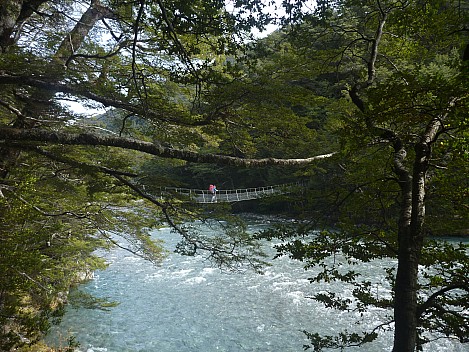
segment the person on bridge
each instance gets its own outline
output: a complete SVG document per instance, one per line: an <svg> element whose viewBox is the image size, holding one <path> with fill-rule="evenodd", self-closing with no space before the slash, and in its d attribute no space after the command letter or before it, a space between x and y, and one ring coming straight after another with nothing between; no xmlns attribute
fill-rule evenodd
<svg viewBox="0 0 469 352"><path fill-rule="evenodd" d="M216 185L212 185L212 183L209 188L209 190L212 194L212 197L211 202L216 202L216 191L217 193Z"/></svg>

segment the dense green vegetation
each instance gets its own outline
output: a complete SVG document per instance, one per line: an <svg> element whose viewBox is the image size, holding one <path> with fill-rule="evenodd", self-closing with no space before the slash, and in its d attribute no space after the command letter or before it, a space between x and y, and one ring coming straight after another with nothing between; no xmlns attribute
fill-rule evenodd
<svg viewBox="0 0 469 352"><path fill-rule="evenodd" d="M165 256L159 243L149 240L149 230L166 223L181 237L180 251L187 254L205 253L217 266L251 265L256 269L263 264L256 239L283 238L278 255L288 255L304 262L306 268L317 266L324 270L310 281L340 280L353 286L354 301L333 292L314 297L330 308L365 310L372 305L389 310L389 321L371 331L350 331L334 336L320 336L313 331L304 331L310 342L305 349L340 348L372 341L383 328L395 326L394 352L421 350L430 338L451 337L464 343L469 341L469 294L467 245L453 246L435 240L434 236L468 234L469 82L468 1L318 1L314 9L305 1L285 1L283 11L264 11L263 1L236 0L234 10L226 11L224 2L215 0L181 1L22 1L0 3L0 350L32 346L63 311L71 287L86 278L90 272L105 265L95 251L117 245L116 236L126 237L130 251L156 263ZM261 206L264 211L288 211L306 222L295 228L280 227L251 238L228 206L203 207L181 201L178 197L159 198L159 188L167 186L206 188L211 182L228 189L298 181L308 181L308 192ZM376 257L397 260L397 267L390 265L386 278L393 289L393 296L376 298L371 291L374 284L356 273L342 271L340 262L370 261ZM228 220L224 233L213 239L189 230L184 222L211 217ZM275 22L279 29L263 39L253 38L249 31ZM65 106L64 102L78 102L88 109L82 114ZM74 301L99 306L108 304L77 296ZM341 258L331 266L325 264L330 256ZM310 231L320 229L322 234L310 239ZM93 108L106 109L105 113L92 113Z"/></svg>

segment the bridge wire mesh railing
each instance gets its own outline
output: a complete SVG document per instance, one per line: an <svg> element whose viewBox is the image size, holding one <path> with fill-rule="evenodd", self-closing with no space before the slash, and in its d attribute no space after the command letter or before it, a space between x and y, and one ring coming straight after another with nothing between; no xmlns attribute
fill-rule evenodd
<svg viewBox="0 0 469 352"><path fill-rule="evenodd" d="M264 197L283 194L291 192L299 187L304 187L304 185L300 183L288 183L290 184L285 184L252 188L230 189L218 189L214 198L214 196L210 190L172 187L165 187L161 188L160 197L164 198L166 196L176 195L191 201L199 203L230 202L236 202L256 199Z"/></svg>

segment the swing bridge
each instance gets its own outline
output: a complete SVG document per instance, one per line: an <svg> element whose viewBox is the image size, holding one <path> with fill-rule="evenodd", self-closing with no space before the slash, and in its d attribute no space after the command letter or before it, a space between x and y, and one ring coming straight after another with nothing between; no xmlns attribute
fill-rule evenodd
<svg viewBox="0 0 469 352"><path fill-rule="evenodd" d="M233 189L217 189L215 196L208 190L183 188L167 187L161 189L161 197L170 196L176 196L198 203L211 203L226 202L231 203L243 201L247 201L266 197L291 193L305 186L300 183L289 183L291 184L286 184L253 188Z"/></svg>

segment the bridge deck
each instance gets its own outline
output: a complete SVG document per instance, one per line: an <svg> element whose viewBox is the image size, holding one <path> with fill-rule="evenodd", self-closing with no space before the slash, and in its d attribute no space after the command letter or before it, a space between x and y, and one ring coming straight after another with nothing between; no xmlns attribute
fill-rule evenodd
<svg viewBox="0 0 469 352"><path fill-rule="evenodd" d="M277 194L287 193L291 190L293 186L299 186L296 184L291 184L287 185L279 185L254 188L238 189L217 190L215 198L209 190L178 188L172 188L168 187L164 189L163 193L167 192L182 195L198 203L230 202L236 202L256 199Z"/></svg>

